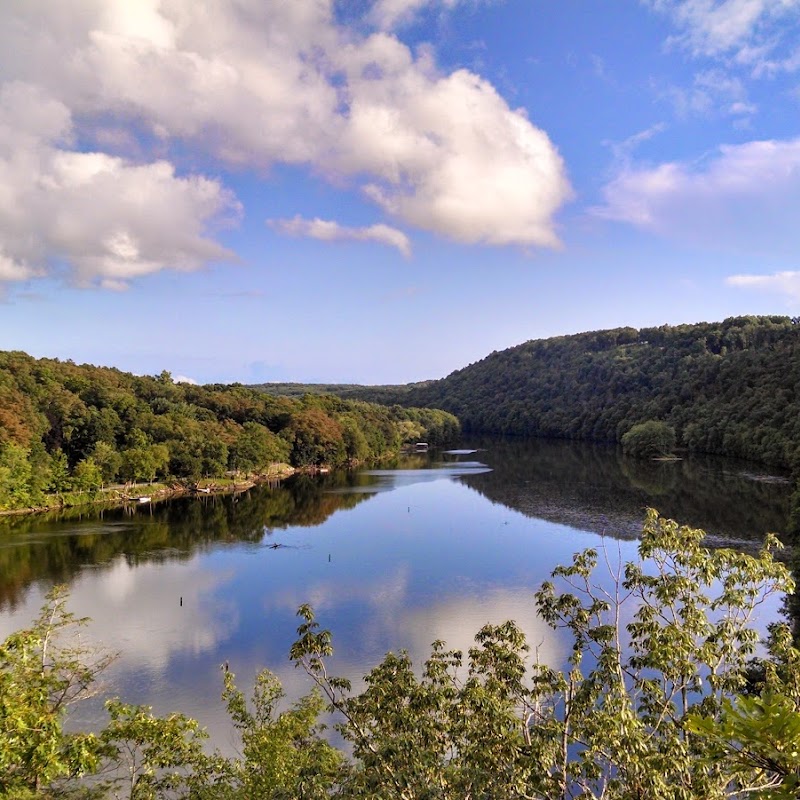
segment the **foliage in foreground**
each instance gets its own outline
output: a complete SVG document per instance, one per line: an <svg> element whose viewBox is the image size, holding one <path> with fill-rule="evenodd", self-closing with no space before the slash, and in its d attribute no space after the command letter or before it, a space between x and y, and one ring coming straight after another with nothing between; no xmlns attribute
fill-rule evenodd
<svg viewBox="0 0 800 800"><path fill-rule="evenodd" d="M770 536L758 556L701 547L703 533L648 513L636 561L614 565L603 550L579 553L536 592L535 601L543 620L572 639L571 653L564 671L540 662L513 621L483 627L466 656L437 641L426 663L416 671L406 653L390 653L366 677L366 690L354 695L347 680L330 676L326 661L332 653L331 633L320 629L309 606L300 608L301 624L289 657L315 681L317 689L284 712L277 711L282 692L273 674L262 672L249 702L226 670L223 697L241 742L238 759L203 752L196 724L184 717L154 718L148 710L110 701L111 723L97 735L63 732L64 698L77 699L103 664L89 662L82 673L74 650L52 650L53 634L76 622L65 613L60 593L31 630L10 637L0 648L1 711L0 732L0 797L70 796L70 792L136 799L169 797L217 800L240 798L511 798L624 800L753 797L783 799L797 796L800 772L800 656L783 625L775 625L767 650L761 650L752 617L767 596L792 589L786 569L772 557L776 542ZM348 758L326 741L319 719L325 702L339 715L338 730L349 746ZM611 580L597 581L597 570L610 570ZM94 783L77 779L93 771Z"/></svg>

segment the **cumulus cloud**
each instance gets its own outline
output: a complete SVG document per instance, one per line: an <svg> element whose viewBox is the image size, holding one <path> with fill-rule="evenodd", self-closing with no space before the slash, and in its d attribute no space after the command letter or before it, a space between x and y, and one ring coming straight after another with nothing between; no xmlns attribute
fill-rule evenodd
<svg viewBox="0 0 800 800"><path fill-rule="evenodd" d="M237 214L237 202L216 178L181 175L168 159L172 149L199 148L224 168L267 170L274 163L294 164L365 192L388 216L463 242L555 246L558 242L553 216L571 192L561 157L545 133L530 122L523 111L511 109L489 83L467 70L441 75L429 50L412 51L391 33L358 34L337 22L332 0L212 0L199 6L190 0L77 0L68 4L29 0L9 0L0 5L0 68L5 92L37 94L39 103L24 102L26 115L4 114L0 203L0 280L33 278L66 261L80 281L122 289L131 278L168 266L187 269L231 255L207 235L217 217ZM414 0L381 0L372 8L386 26L425 4ZM388 241L391 227L370 235ZM428 0L446 8L457 0ZM392 246L406 247L396 235Z"/></svg>
<svg viewBox="0 0 800 800"><path fill-rule="evenodd" d="M23 280L42 276L64 261L72 270L74 278L82 285L99 285L114 289L124 288L128 279L167 267L191 270L210 260L227 258L232 254L202 234L207 223L224 211L237 208L233 198L217 182L200 177L177 178L171 165L163 161L137 165L103 153L74 151L67 146L72 134L71 114L65 106L37 87L17 82L0 87L0 280Z"/></svg>
<svg viewBox="0 0 800 800"><path fill-rule="evenodd" d="M203 234L206 224L225 211L236 211L236 202L216 181L194 176L178 178L171 164L164 161L136 164L100 152L79 152L68 147L72 134L71 114L65 105L37 87L15 81L0 87L0 280L18 281L40 276L64 263L70 268L74 279L81 285L98 285L113 289L125 288L129 279L168 267L184 270L194 269L208 261L228 258L232 254Z"/></svg>
<svg viewBox="0 0 800 800"><path fill-rule="evenodd" d="M531 124L522 110L511 110L489 83L465 69L444 77L431 75L431 66L422 59L413 62L407 49L385 35L375 35L358 49L342 51L340 61L348 71L353 92L348 119L332 161L343 171L373 175L363 188L367 195L392 215L409 224L466 243L521 244L553 247L559 245L552 215L572 195L561 158L545 133ZM368 66L378 69L384 79L374 80Z"/></svg>
<svg viewBox="0 0 800 800"><path fill-rule="evenodd" d="M800 271L783 271L770 275L735 275L728 277L725 281L728 285L745 289L755 289L787 295L791 300L800 302Z"/></svg>
<svg viewBox="0 0 800 800"><path fill-rule="evenodd" d="M664 235L716 247L734 248L753 253L793 253L800 245L800 234L796 222L796 210L800 205L800 138L790 140L768 140L721 147L717 152L700 162L669 162L654 166L626 165L604 188L605 204L592 210L599 217L627 223Z"/></svg>
<svg viewBox="0 0 800 800"><path fill-rule="evenodd" d="M313 238L324 241L373 241L396 248L406 257L411 256L411 245L409 239L402 231L384 224L378 224L362 227L345 227L334 221L324 220L317 218L309 220L296 216L291 219L283 219L267 220L270 226L281 233L292 236Z"/></svg>
<svg viewBox="0 0 800 800"><path fill-rule="evenodd" d="M770 62L770 55L784 47L792 48L796 44L798 23L800 19L800 0L642 0L648 5L669 16L681 32L669 41L687 48L696 56L733 56L741 63L761 69Z"/></svg>

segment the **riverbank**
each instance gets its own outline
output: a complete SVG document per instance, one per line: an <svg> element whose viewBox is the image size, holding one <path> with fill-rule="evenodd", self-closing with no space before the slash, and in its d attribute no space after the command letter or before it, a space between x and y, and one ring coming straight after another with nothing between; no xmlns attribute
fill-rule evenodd
<svg viewBox="0 0 800 800"><path fill-rule="evenodd" d="M207 496L242 492L261 484L277 483L295 475L324 476L332 471L329 465L310 465L295 467L283 462L272 464L266 472L256 473L228 473L224 476L207 478L198 481L176 480L170 483L140 483L117 484L90 492L84 491L63 492L47 496L50 502L13 509L0 509L0 518L25 516L85 507L101 507L111 508L141 505L187 495ZM409 455L419 451L404 448L400 453L392 453L372 461L377 464L396 458L400 454ZM342 468L353 469L363 465L362 461L351 459Z"/></svg>
<svg viewBox="0 0 800 800"><path fill-rule="evenodd" d="M60 493L49 496L50 503L17 509L0 510L0 518L36 514L86 506L122 507L128 505L142 505L186 495L204 496L242 492L260 484L282 481L298 472L294 467L284 463L270 465L268 472L203 479L197 482L151 483L117 485L92 492L72 492Z"/></svg>

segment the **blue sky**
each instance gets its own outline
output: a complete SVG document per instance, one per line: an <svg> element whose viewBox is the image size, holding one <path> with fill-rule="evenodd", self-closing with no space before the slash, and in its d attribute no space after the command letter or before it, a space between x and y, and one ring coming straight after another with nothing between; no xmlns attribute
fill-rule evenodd
<svg viewBox="0 0 800 800"><path fill-rule="evenodd" d="M713 320L740 314L800 314L800 0L206 0L68 0L5 0L0 6L0 348L154 374L164 369L199 382L297 381L395 383L441 377L488 354L529 339L623 325L642 326Z"/></svg>

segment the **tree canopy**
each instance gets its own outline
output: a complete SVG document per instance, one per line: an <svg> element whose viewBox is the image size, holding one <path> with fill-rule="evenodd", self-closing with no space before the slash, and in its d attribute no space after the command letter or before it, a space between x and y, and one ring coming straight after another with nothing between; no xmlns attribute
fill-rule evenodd
<svg viewBox="0 0 800 800"><path fill-rule="evenodd" d="M669 455L676 442L675 429L663 422L650 420L633 426L622 436L621 442L623 450L626 454L641 458L655 458Z"/></svg>
<svg viewBox="0 0 800 800"><path fill-rule="evenodd" d="M721 322L635 329L628 327L530 341L493 354L444 378L406 386L336 388L343 397L444 409L458 416L465 431L616 442L634 425L654 419L675 428L677 445L689 451L722 454L800 471L800 319L780 316L731 317Z"/></svg>
<svg viewBox="0 0 800 800"><path fill-rule="evenodd" d="M255 473L266 471L270 464L283 462L296 466L339 466L396 453L403 444L423 438L433 443L453 442L461 431L456 417L439 410L383 406L331 396L309 395L293 399L275 397L236 384L201 386L174 383L167 372L154 376L137 376L116 370L47 359L34 359L21 352L0 352L0 510L26 507L42 503L45 493L70 491L90 493L113 481L141 482L221 476L228 471Z"/></svg>

